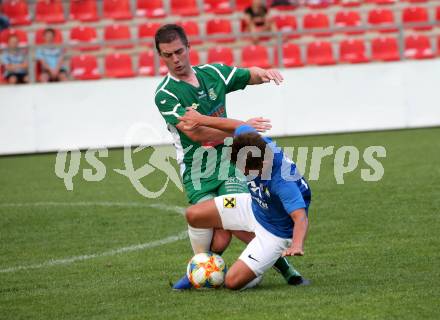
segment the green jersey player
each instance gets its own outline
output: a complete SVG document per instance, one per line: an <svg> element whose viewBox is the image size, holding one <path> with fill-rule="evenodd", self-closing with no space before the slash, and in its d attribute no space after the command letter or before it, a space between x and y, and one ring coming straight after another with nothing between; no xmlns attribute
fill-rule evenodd
<svg viewBox="0 0 440 320"><path fill-rule="evenodd" d="M247 69L227 66L220 64L209 64L198 66L191 66L189 59L190 47L186 34L180 26L172 24L168 24L161 27L155 35L155 44L160 57L170 71L159 85L155 94L155 103L167 124L168 130L172 133L183 183L189 203L193 204L222 195L234 193L248 193L247 187L243 180L235 176L235 168L227 161L228 153L223 151L223 140L234 133L201 126L187 130L178 118L185 114L186 108L190 107L205 115L220 117L226 117L226 94L238 90L243 89L248 85L255 85L273 81L278 85L284 80L277 70L266 70L256 67ZM217 230L213 237L224 239L215 242L222 244L218 247L211 248L213 229L199 229L188 226L188 233L194 253L211 251L222 252L230 242L230 233L222 230ZM289 283L297 274L284 258L280 258L275 265ZM268 120L261 118L251 118L247 123L260 131L264 131L270 128ZM244 232L234 232L234 234L245 242L249 242L254 237ZM180 280L174 287L178 289L182 287Z"/></svg>

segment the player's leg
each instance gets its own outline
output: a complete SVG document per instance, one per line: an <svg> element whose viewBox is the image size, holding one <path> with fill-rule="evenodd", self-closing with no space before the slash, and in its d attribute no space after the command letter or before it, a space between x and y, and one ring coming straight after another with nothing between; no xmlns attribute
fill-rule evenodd
<svg viewBox="0 0 440 320"><path fill-rule="evenodd" d="M237 260L229 269L226 275L225 282L226 287L232 290L237 290L242 288L252 281L257 277L255 273L241 260Z"/></svg>
<svg viewBox="0 0 440 320"><path fill-rule="evenodd" d="M278 271L283 277L288 284L296 285L301 277L300 273L289 263L287 259L283 257L279 257L279 258L274 265L274 269ZM221 185L218 190L218 194L226 196L233 193L248 193L248 189L243 177L238 177L232 176ZM242 231L234 232L234 230L232 234L244 242L248 244L253 237L253 234L245 234L247 233ZM234 170L234 174L236 173Z"/></svg>
<svg viewBox="0 0 440 320"><path fill-rule="evenodd" d="M252 287L254 279L260 280L264 272L271 268L281 255L283 251L289 246L289 239L283 239L273 235L262 227L257 223L255 228L256 236L248 245L239 258L231 267L228 272L225 279L225 284L227 288L235 290Z"/></svg>

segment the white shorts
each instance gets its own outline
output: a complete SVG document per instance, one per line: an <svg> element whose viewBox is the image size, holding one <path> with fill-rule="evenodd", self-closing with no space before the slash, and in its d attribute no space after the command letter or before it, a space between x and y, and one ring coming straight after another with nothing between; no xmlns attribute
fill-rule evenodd
<svg viewBox="0 0 440 320"><path fill-rule="evenodd" d="M255 237L247 246L240 256L239 259L243 261L255 274L258 277L273 266L277 260L281 257L283 251L290 247L292 240L290 239L281 238L272 234L257 222L256 222L254 231Z"/></svg>
<svg viewBox="0 0 440 320"><path fill-rule="evenodd" d="M222 221L223 229L228 230L239 230L243 231L254 232L255 226L256 221L253 213L251 204L252 200L250 194L246 193L241 193L239 194L232 194L221 196L216 197L214 200L218 211Z"/></svg>
<svg viewBox="0 0 440 320"><path fill-rule="evenodd" d="M275 262L279 259L283 251L291 246L291 239L286 239L275 236L257 222L253 213L251 204L252 200L250 194L245 194L233 194L215 197L215 202L225 230L241 230L255 233L255 237L248 245L239 257L258 277L273 266Z"/></svg>

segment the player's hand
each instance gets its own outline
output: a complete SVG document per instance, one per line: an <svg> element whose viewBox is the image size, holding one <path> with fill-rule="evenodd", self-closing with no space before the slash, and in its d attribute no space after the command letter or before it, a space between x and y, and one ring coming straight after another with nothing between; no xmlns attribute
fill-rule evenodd
<svg viewBox="0 0 440 320"><path fill-rule="evenodd" d="M274 81L276 85L280 85L283 81L284 79L280 72L278 70L274 69L269 69L267 70L261 69L260 73L260 77L264 83L271 82L269 81Z"/></svg>
<svg viewBox="0 0 440 320"><path fill-rule="evenodd" d="M254 128L259 132L261 132L263 133L271 129L272 127L273 126L269 123L272 122L268 119L261 117L255 117L257 118L252 118L246 121L246 123Z"/></svg>
<svg viewBox="0 0 440 320"><path fill-rule="evenodd" d="M304 249L301 247L295 246L293 246L283 251L282 255L283 257L288 256L303 256L304 254Z"/></svg>
<svg viewBox="0 0 440 320"><path fill-rule="evenodd" d="M203 116L198 112L192 108L191 107L187 107L186 109L186 113L182 116L178 118L178 119L184 123L183 129L186 130L193 130L200 126Z"/></svg>

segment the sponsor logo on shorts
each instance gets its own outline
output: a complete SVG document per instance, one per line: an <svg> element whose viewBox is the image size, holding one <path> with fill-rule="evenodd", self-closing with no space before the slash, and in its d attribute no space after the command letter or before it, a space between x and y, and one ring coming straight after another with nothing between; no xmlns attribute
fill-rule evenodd
<svg viewBox="0 0 440 320"><path fill-rule="evenodd" d="M236 207L236 198L234 197L225 197L223 198L224 208L229 208L231 209Z"/></svg>

